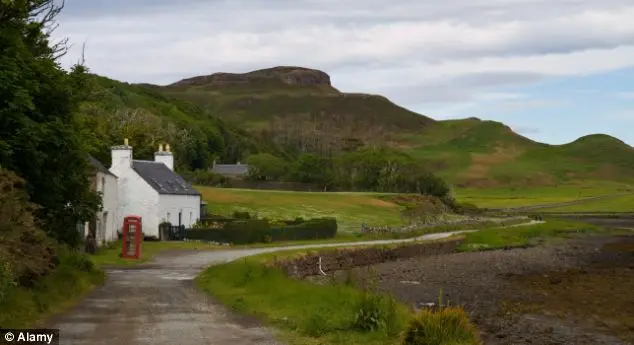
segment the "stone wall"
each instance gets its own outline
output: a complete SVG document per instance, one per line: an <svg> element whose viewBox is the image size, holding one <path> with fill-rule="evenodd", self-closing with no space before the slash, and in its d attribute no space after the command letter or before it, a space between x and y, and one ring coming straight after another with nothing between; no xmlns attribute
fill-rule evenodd
<svg viewBox="0 0 634 345"><path fill-rule="evenodd" d="M319 275L319 260L321 256L321 269L327 273L333 271L352 269L352 268L372 265L384 262L410 258L415 257L436 255L454 253L458 245L462 240L458 239L421 243L407 244L391 247L384 246L380 247L350 248L331 250L324 250L298 258L280 261L275 263L276 266L280 267L290 276L296 278L302 278L310 276Z"/></svg>

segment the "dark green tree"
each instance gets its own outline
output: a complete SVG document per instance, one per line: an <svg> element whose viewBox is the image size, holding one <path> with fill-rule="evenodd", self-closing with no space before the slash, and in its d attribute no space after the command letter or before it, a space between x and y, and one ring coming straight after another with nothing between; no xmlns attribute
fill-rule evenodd
<svg viewBox="0 0 634 345"><path fill-rule="evenodd" d="M293 163L291 174L291 180L304 183L312 183L317 184L321 187L326 187L332 184L332 165L330 160L324 157L311 153L302 153Z"/></svg>
<svg viewBox="0 0 634 345"><path fill-rule="evenodd" d="M69 73L59 67L57 59L65 53L65 41L54 45L49 38L55 24L55 18L63 8L53 0L0 0L0 112L0 165L15 172L27 181L26 189L32 202L43 206L35 214L48 234L60 241L76 246L81 241L75 224L92 218L100 203L98 195L91 190L87 172L88 167L87 158L74 117L84 92L82 85L86 72L83 66L75 66Z"/></svg>
<svg viewBox="0 0 634 345"><path fill-rule="evenodd" d="M264 180L271 181L280 180L288 171L288 163L281 158L267 153L250 155L247 160L249 167L249 178L255 180Z"/></svg>

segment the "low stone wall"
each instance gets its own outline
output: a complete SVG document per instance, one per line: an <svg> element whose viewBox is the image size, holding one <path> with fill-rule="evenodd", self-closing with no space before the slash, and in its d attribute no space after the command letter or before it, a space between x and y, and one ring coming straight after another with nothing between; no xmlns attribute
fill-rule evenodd
<svg viewBox="0 0 634 345"><path fill-rule="evenodd" d="M321 257L321 269L326 272L351 269L357 267L373 265L384 262L416 257L455 253L457 245L461 243L462 239L449 240L410 244L404 244L392 247L378 247L350 248L331 250L324 250L298 258L280 261L275 263L276 267L280 267L290 276L296 278L303 278L320 274L319 269L319 260Z"/></svg>

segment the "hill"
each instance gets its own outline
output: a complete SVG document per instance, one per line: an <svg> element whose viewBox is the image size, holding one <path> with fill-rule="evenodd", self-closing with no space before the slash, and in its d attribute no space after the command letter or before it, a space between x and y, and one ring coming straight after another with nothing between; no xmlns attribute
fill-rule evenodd
<svg viewBox="0 0 634 345"><path fill-rule="evenodd" d="M255 152L267 152L289 159L304 151L326 155L370 145L386 145L409 154L426 164L429 168L458 186L470 187L517 186L550 186L582 180L632 181L634 174L634 149L616 138L601 134L586 136L565 145L549 145L533 141L514 132L505 124L473 118L455 120L437 121L398 106L382 96L339 92L332 84L329 75L319 70L297 67L275 67L242 74L232 73L218 73L184 79L166 86L127 84L95 76L95 90L93 100L84 104L83 113L99 116L84 116L91 130L98 129L94 142L101 156L107 155L107 144L124 134L145 148L140 154L150 156L158 140L173 141L190 169L204 168L214 159L224 162L236 162Z"/></svg>
<svg viewBox="0 0 634 345"><path fill-rule="evenodd" d="M165 94L198 104L209 113L237 126L248 130L259 138L272 140L289 151L318 151L322 152L344 149L352 145L356 146L366 143L386 142L392 135L421 130L435 121L398 106L382 96L363 94L343 93L332 87L329 76L325 72L299 67L275 67L242 74L220 73L181 80L161 89Z"/></svg>

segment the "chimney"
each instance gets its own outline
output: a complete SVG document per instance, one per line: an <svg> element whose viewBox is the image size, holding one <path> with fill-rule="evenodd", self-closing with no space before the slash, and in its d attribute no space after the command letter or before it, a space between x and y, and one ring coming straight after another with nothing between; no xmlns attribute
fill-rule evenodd
<svg viewBox="0 0 634 345"><path fill-rule="evenodd" d="M111 166L110 171L117 175L122 171L128 169L132 168L133 152L132 147L128 143L128 139L126 138L124 139L124 143L125 144L111 147Z"/></svg>
<svg viewBox="0 0 634 345"><path fill-rule="evenodd" d="M174 170L173 167L173 155L170 151L170 147L168 143L165 146L165 150L163 150L163 146L164 145L160 144L157 152L155 152L155 162L160 162L166 165L170 170Z"/></svg>

